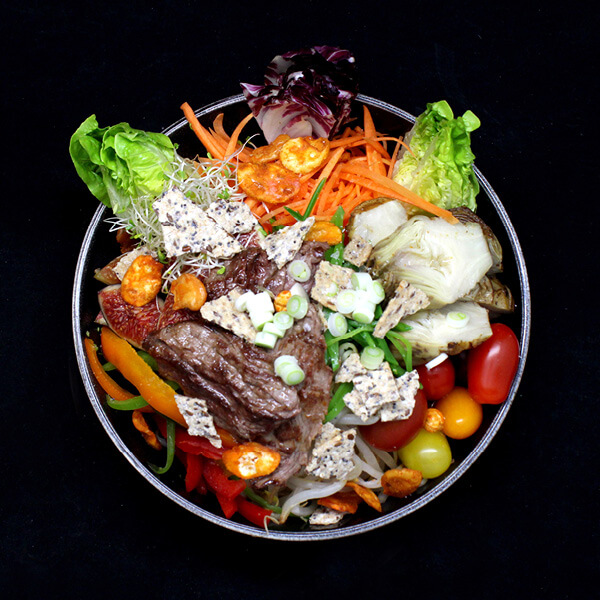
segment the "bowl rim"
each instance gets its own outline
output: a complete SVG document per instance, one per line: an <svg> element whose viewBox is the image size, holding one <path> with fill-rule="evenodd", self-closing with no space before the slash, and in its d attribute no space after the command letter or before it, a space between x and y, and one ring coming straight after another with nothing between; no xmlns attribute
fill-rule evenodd
<svg viewBox="0 0 600 600"><path fill-rule="evenodd" d="M474 166L474 171L503 224L515 257L521 291L521 331L519 364L507 400L501 405L485 433L477 444L451 473L431 489L409 504L390 513L359 524L333 529L290 532L262 529L229 520L200 507L177 493L164 483L138 459L123 441L109 419L96 392L93 376L85 353L81 328L81 314L82 290L89 260L89 251L97 229L103 219L106 207L99 204L86 231L76 265L72 299L72 325L76 358L83 384L97 417L114 444L138 473L160 492L188 511L214 524L239 533L272 540L293 541L313 541L337 539L371 531L396 521L420 508L441 494L460 478L481 454L498 431L512 405L523 374L530 340L531 320L531 303L529 282L523 252L513 225L500 199L478 168ZM356 101L391 113L412 123L416 120L415 116L393 105L362 94L357 94ZM241 93L214 102L194 111L200 117L215 110L222 109L245 100ZM182 118L163 130L163 134L170 135L186 124L186 119Z"/></svg>

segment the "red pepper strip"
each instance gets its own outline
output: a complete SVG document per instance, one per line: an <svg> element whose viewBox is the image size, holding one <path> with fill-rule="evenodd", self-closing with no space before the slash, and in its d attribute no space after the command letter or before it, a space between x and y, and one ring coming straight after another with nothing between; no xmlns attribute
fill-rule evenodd
<svg viewBox="0 0 600 600"><path fill-rule="evenodd" d="M200 494L202 495L206 495L208 491L206 483L204 478L202 477L201 477L196 487L196 491Z"/></svg>
<svg viewBox="0 0 600 600"><path fill-rule="evenodd" d="M245 481L241 480L230 480L220 466L215 461L207 460L204 464L204 478L208 486L217 496L221 495L230 499L237 498L246 487Z"/></svg>
<svg viewBox="0 0 600 600"><path fill-rule="evenodd" d="M225 447L217 448L214 446L205 438L191 435L184 429L178 428L176 432L176 446L187 453L195 455L201 455L210 459L220 459L225 451Z"/></svg>
<svg viewBox="0 0 600 600"><path fill-rule="evenodd" d="M237 508L240 514L244 516L247 520L261 528L265 528L265 518L271 515L272 511L258 506L246 500L242 497L237 497Z"/></svg>
<svg viewBox="0 0 600 600"><path fill-rule="evenodd" d="M178 449L189 454L197 455L201 455L207 458L216 460L220 459L225 451L225 447L219 448L215 447L205 438L190 435L187 431L181 427L177 426L175 437L175 444ZM166 437L166 420L157 414L157 425L163 437Z"/></svg>
<svg viewBox="0 0 600 600"><path fill-rule="evenodd" d="M220 505L225 517L229 519L237 512L237 503L235 498L228 498L220 494L216 494L217 499Z"/></svg>
<svg viewBox="0 0 600 600"><path fill-rule="evenodd" d="M203 460L201 456L190 454L185 454L186 466L185 488L188 493L195 489L202 478L203 468Z"/></svg>

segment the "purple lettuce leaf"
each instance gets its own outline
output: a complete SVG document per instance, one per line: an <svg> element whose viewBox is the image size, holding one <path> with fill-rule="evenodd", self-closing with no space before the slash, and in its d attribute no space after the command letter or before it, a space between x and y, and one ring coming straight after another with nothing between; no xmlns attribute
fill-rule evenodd
<svg viewBox="0 0 600 600"><path fill-rule="evenodd" d="M266 70L263 85L241 84L244 95L268 142L272 142L279 134L286 134L292 137L310 136L317 137L330 137L338 133L349 117L352 101L356 96L358 89L354 56L349 51L329 46L316 46L311 48L286 53L275 57Z"/></svg>

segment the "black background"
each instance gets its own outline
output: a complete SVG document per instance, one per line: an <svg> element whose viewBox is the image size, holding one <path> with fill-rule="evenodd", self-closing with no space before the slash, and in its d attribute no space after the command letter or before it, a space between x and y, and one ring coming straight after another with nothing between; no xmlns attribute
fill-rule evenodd
<svg viewBox="0 0 600 600"><path fill-rule="evenodd" d="M598 576L598 328L597 287L598 157L591 144L597 119L597 12L570 6L488 3L231 3L133 1L126 3L83 3L76 9L53 2L16 3L4 8L0 33L2 52L2 273L1 413L0 592L6 598L301 598L305 597L460 598L577 598ZM265 65L278 53L315 44L339 45L355 52L362 91L418 115L428 102L446 98L458 114L470 107L483 123L472 139L477 164L501 198L520 238L531 279L533 311L532 338L525 375L509 416L483 456L449 490L422 509L385 528L353 538L317 543L286 543L257 540L217 528L174 505L138 476L109 440L89 405L75 370L70 318L70 298L77 253L96 204L76 175L67 152L69 136L89 114L96 113L101 124L129 121L133 127L157 131L180 118L179 104L188 100L194 108L239 92L239 81L260 83Z"/></svg>

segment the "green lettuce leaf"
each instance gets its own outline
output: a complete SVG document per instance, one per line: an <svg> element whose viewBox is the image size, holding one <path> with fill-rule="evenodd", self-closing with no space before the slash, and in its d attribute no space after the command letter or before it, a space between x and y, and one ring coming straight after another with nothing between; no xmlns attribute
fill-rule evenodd
<svg viewBox="0 0 600 600"><path fill-rule="evenodd" d="M455 118L452 110L446 100L428 104L425 112L418 117L406 140L412 152L405 152L396 165L394 179L398 183L406 187L426 200L444 209L466 206L472 210L476 211L476 197L479 191L479 184L473 170L474 155L471 150L470 133L480 126L480 120L470 111L466 111L462 117Z"/></svg>
<svg viewBox="0 0 600 600"><path fill-rule="evenodd" d="M169 177L174 171L175 148L169 138L162 134L142 131L131 128L127 123L120 123L110 127L100 128L94 114L81 124L70 140L69 151L77 172L92 193L99 201L112 208L115 213L120 213L130 205L132 199L144 196L157 197L162 194Z"/></svg>

